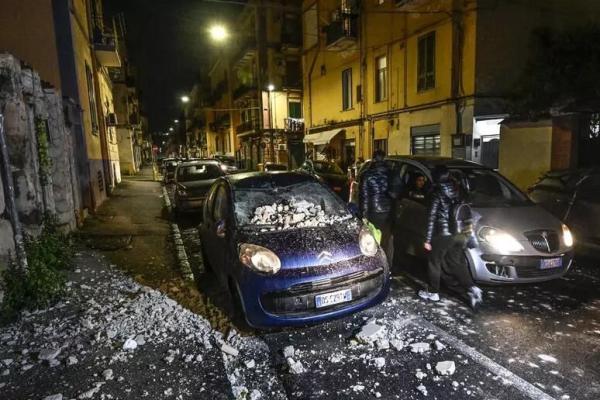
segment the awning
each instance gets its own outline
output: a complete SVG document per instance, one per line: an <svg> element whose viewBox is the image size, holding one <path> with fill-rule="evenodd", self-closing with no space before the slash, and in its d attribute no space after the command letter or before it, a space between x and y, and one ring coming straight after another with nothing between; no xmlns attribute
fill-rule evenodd
<svg viewBox="0 0 600 400"><path fill-rule="evenodd" d="M315 145L324 145L329 143L335 136L344 131L344 129L335 129L333 130L325 131L317 133L313 133L305 135L303 141L305 143L312 143Z"/></svg>

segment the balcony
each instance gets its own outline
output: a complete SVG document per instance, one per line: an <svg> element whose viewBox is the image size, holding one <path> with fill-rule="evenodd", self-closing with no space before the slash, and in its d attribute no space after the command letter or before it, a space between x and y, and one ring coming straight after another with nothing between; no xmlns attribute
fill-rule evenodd
<svg viewBox="0 0 600 400"><path fill-rule="evenodd" d="M338 20L332 22L325 28L326 32L326 44L328 49L334 51L340 51L353 50L357 49L358 33L359 33L358 26L358 19L356 15L350 14L342 14Z"/></svg>
<svg viewBox="0 0 600 400"><path fill-rule="evenodd" d="M300 133L304 132L304 120L301 118L285 118L284 121L284 129L289 132L296 133Z"/></svg>
<svg viewBox="0 0 600 400"><path fill-rule="evenodd" d="M94 34L93 41L93 47L97 58L100 64L104 67L110 67L114 68L121 67L121 60L118 51L118 47L115 33L110 31L97 29Z"/></svg>
<svg viewBox="0 0 600 400"><path fill-rule="evenodd" d="M249 96L254 97L253 95L255 95L257 90L257 88L256 84L251 84L249 85L243 84L239 86L233 91L233 100L237 100L243 97Z"/></svg>
<svg viewBox="0 0 600 400"><path fill-rule="evenodd" d="M256 131L258 130L260 125L258 120L252 120L244 122L236 127L236 134L239 135L245 133Z"/></svg>
<svg viewBox="0 0 600 400"><path fill-rule="evenodd" d="M252 37L245 40L241 45L239 50L234 57L232 61L233 61L234 67L240 67L246 65L255 57L257 50L257 46L255 38Z"/></svg>

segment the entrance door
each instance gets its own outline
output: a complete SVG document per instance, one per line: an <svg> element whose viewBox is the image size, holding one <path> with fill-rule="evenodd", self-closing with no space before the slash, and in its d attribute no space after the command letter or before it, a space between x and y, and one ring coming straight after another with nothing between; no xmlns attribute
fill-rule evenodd
<svg viewBox="0 0 600 400"><path fill-rule="evenodd" d="M499 161L499 138L494 136L495 137L482 137L481 159L481 163L485 166L490 168L497 169Z"/></svg>

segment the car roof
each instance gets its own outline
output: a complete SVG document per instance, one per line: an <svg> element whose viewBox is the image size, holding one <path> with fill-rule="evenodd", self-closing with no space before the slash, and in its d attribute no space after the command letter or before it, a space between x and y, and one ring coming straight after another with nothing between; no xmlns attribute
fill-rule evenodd
<svg viewBox="0 0 600 400"><path fill-rule="evenodd" d="M412 161L417 162L421 164L430 169L432 169L439 165L443 165L447 167L455 167L485 168L489 168L480 164L470 161L452 158L448 157L432 156L412 156L414 155L400 156L395 155L393 156L387 156L385 160L404 161Z"/></svg>
<svg viewBox="0 0 600 400"><path fill-rule="evenodd" d="M203 165L205 164L218 166L219 163L214 160L193 160L191 161L185 161L180 163L179 166L182 167L198 165Z"/></svg>
<svg viewBox="0 0 600 400"><path fill-rule="evenodd" d="M301 172L277 171L279 172L248 172L230 175L223 178L226 181L235 189L260 187L269 181L272 185L279 186L287 186L291 184L306 182L319 182L316 178L309 174Z"/></svg>

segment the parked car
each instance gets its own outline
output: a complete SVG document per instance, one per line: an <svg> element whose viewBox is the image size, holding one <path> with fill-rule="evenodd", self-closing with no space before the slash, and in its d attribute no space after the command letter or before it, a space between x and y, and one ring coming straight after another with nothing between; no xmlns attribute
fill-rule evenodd
<svg viewBox="0 0 600 400"><path fill-rule="evenodd" d="M532 200L560 219L571 228L577 241L577 251L587 255L597 255L600 248L600 169L580 169L549 172L543 175L536 184L529 188L529 195Z"/></svg>
<svg viewBox="0 0 600 400"><path fill-rule="evenodd" d="M573 253L573 238L568 227L557 218L531 201L509 181L493 170L475 163L447 158L398 156L387 158L394 174L400 174L404 187L401 197L397 202L395 219L397 252L422 257L426 256L423 248L427 222L427 196L418 198L409 195L412 190L410 186L416 175L423 175L426 179L425 194L431 186L431 170L437 165L443 165L449 168L454 179L469 189L468 201L481 218L478 222L476 229L480 244L479 248L464 251L473 277L481 283L521 283L545 281L563 276L571 268Z"/></svg>
<svg viewBox="0 0 600 400"><path fill-rule="evenodd" d="M202 246L202 254L207 266L230 292L237 305L235 309L243 315L250 326L265 327L300 325L322 321L348 314L371 306L384 299L389 289L389 270L385 256L370 232L356 217L349 213L345 203L324 184L311 175L296 172L266 173L255 172L231 175L219 178L211 188L204 209L204 220L199 229Z"/></svg>
<svg viewBox="0 0 600 400"><path fill-rule="evenodd" d="M236 161L234 157L221 155L217 155L213 158L219 162L224 172L228 173L232 173L238 170L238 168L236 164Z"/></svg>
<svg viewBox="0 0 600 400"><path fill-rule="evenodd" d="M168 184L173 182L175 177L175 173L176 169L179 164L180 161L178 159L174 159L170 158L172 159L167 159L163 160L163 165L162 170L163 180L165 184Z"/></svg>
<svg viewBox="0 0 600 400"><path fill-rule="evenodd" d="M307 160L300 166L299 170L314 175L328 186L345 201L348 199L349 189L349 183L348 176L333 162L321 160Z"/></svg>
<svg viewBox="0 0 600 400"><path fill-rule="evenodd" d="M183 162L178 165L175 175L175 189L174 198L175 212L178 214L183 212L198 211L202 211L203 205L208 191L217 178L225 175L218 162L202 160L203 161L195 161Z"/></svg>
<svg viewBox="0 0 600 400"><path fill-rule="evenodd" d="M262 166L262 170L266 172L283 171L287 171L288 169L287 165L269 162L267 162Z"/></svg>

